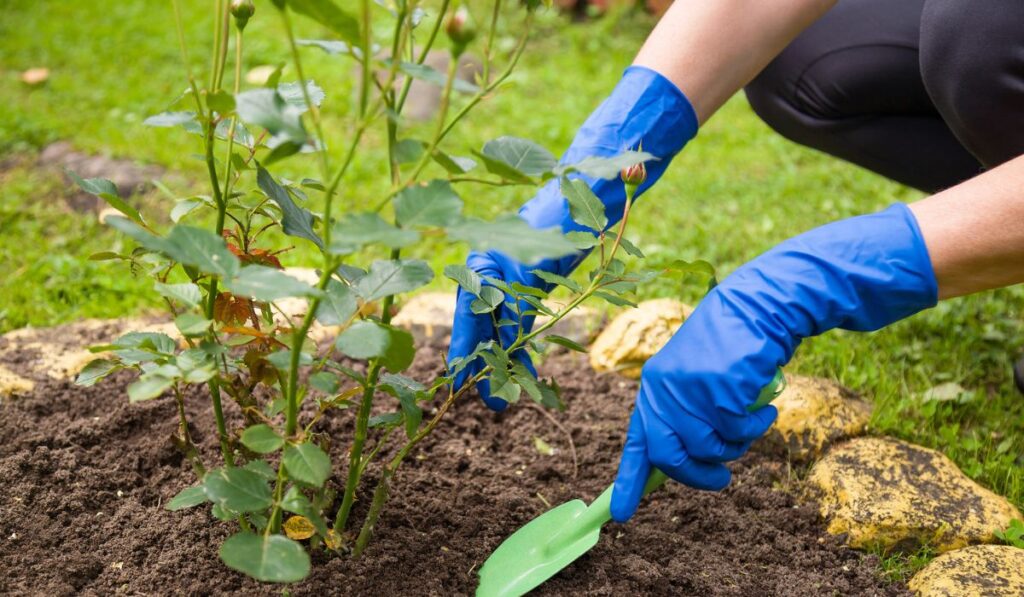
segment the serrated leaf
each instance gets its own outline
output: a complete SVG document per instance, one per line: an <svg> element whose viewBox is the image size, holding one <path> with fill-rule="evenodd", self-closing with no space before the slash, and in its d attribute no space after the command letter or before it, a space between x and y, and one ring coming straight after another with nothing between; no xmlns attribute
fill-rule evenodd
<svg viewBox="0 0 1024 597"><path fill-rule="evenodd" d="M421 260L377 260L371 264L369 272L356 283L355 288L358 294L366 301L373 301L389 295L412 291L430 282L434 275L433 271L427 263Z"/></svg>
<svg viewBox="0 0 1024 597"><path fill-rule="evenodd" d="M444 88L447 81L447 75L425 64L420 64L403 61L399 65L399 69L405 74L413 78L418 79ZM456 77L452 84L452 88L456 91L464 93L475 93L479 91L479 87L463 79ZM389 66L390 60L385 60L385 64Z"/></svg>
<svg viewBox="0 0 1024 597"><path fill-rule="evenodd" d="M552 334L544 337L544 341L556 344L577 352L585 353L588 352L587 348L576 342L568 338Z"/></svg>
<svg viewBox="0 0 1024 597"><path fill-rule="evenodd" d="M203 315L193 312L186 312L175 317L174 322L178 330L186 337L193 337L205 334L213 324L211 320L206 319Z"/></svg>
<svg viewBox="0 0 1024 597"><path fill-rule="evenodd" d="M609 157L589 156L574 164L557 166L554 170L556 174L560 176L576 171L590 177L611 180L619 177L622 170L636 164L659 159L652 154L641 151L624 151L623 153Z"/></svg>
<svg viewBox="0 0 1024 597"><path fill-rule="evenodd" d="M356 46L360 44L361 36L359 24L355 18L346 12L331 0L286 0L287 6L292 10L316 21L338 35L346 42Z"/></svg>
<svg viewBox="0 0 1024 597"><path fill-rule="evenodd" d="M172 511L176 511L196 506L206 502L207 498L204 489L202 485L185 488L181 491L165 504L165 509Z"/></svg>
<svg viewBox="0 0 1024 597"><path fill-rule="evenodd" d="M506 295L500 290L492 286L483 286L476 300L472 301L471 306L472 312L478 314L490 313L503 304Z"/></svg>
<svg viewBox="0 0 1024 597"><path fill-rule="evenodd" d="M276 472L265 460L254 460L245 464L242 468L258 475L267 480L275 480L277 476Z"/></svg>
<svg viewBox="0 0 1024 597"><path fill-rule="evenodd" d="M78 375L75 380L76 385L87 387L93 386L96 383L110 374L123 368L122 364L106 359L96 359L88 363L81 371Z"/></svg>
<svg viewBox="0 0 1024 597"><path fill-rule="evenodd" d="M352 50L358 51L359 47L354 47L344 42L335 40L327 40L297 39L296 44L300 46L312 47L316 47L331 55L347 54Z"/></svg>
<svg viewBox="0 0 1024 597"><path fill-rule="evenodd" d="M159 357L172 355L176 348L175 340L165 334L156 332L129 332L118 338L110 347L114 354L125 363L134 364L154 360Z"/></svg>
<svg viewBox="0 0 1024 597"><path fill-rule="evenodd" d="M331 466L329 457L317 445L310 443L305 443L297 445L291 445L285 448L282 461L291 479L312 487L321 487L330 476Z"/></svg>
<svg viewBox="0 0 1024 597"><path fill-rule="evenodd" d="M282 83L277 86L277 91L286 103L302 111L308 110L302 87L297 81L289 83ZM305 84L306 90L309 94L311 103L316 107L320 106L326 95L323 89L310 78Z"/></svg>
<svg viewBox="0 0 1024 597"><path fill-rule="evenodd" d="M564 176L560 179L562 191L568 201L571 217L575 222L596 232L602 232L609 222L605 213L605 207L601 201L592 191L586 181L578 179L571 180Z"/></svg>
<svg viewBox="0 0 1024 597"><path fill-rule="evenodd" d="M507 215L490 222L474 219L467 219L448 228L450 240L467 242L473 250L481 251L496 250L512 258L525 263L534 263L541 259L562 257L576 252L575 246L570 242L556 229L548 229L540 230L533 228L516 215Z"/></svg>
<svg viewBox="0 0 1024 597"><path fill-rule="evenodd" d="M259 187L282 211L282 230L288 235L307 239L313 242L322 250L323 242L313 229L313 216L311 212L296 205L286 189L276 182L267 170L260 165L257 169L257 183Z"/></svg>
<svg viewBox="0 0 1024 597"><path fill-rule="evenodd" d="M582 292L582 288L578 283L571 279L564 276L543 270L537 269L531 271L532 273L551 285L561 285L576 293Z"/></svg>
<svg viewBox="0 0 1024 597"><path fill-rule="evenodd" d="M332 278L328 283L324 296L317 308L316 319L325 325L342 325L348 322L358 307L356 295L352 288L345 284Z"/></svg>
<svg viewBox="0 0 1024 597"><path fill-rule="evenodd" d="M83 179L70 170L66 170L67 174L85 191L102 199L109 205L133 221L144 225L144 221L140 213L132 206L119 196L116 185L109 180L100 178Z"/></svg>
<svg viewBox="0 0 1024 597"><path fill-rule="evenodd" d="M585 231L570 231L565 234L566 239L574 245L577 250L585 251L590 249L599 244L600 240L593 232Z"/></svg>
<svg viewBox="0 0 1024 597"><path fill-rule="evenodd" d="M183 199L185 200L178 201L172 209L169 216L173 223L177 223L188 214L205 204L203 201L195 199Z"/></svg>
<svg viewBox="0 0 1024 597"><path fill-rule="evenodd" d="M300 544L282 535L259 535L244 531L234 535L225 541L219 551L221 559L226 566L260 581L285 583L294 582L304 579L310 571L310 561L309 556Z"/></svg>
<svg viewBox="0 0 1024 597"><path fill-rule="evenodd" d="M261 454L266 454L274 452L284 445L284 439L268 425L264 424L257 424L244 430L241 436L241 442L245 447L254 452Z"/></svg>
<svg viewBox="0 0 1024 597"><path fill-rule="evenodd" d="M373 416L369 419L368 424L370 428L382 427L396 427L403 422L404 416L402 412L392 412Z"/></svg>
<svg viewBox="0 0 1024 597"><path fill-rule="evenodd" d="M329 251L335 254L343 255L352 253L367 245L378 243L391 248L402 248L418 241L421 236L416 231L399 228L388 223L375 213L369 212L348 215L334 226Z"/></svg>
<svg viewBox="0 0 1024 597"><path fill-rule="evenodd" d="M289 488L281 502L281 506L283 510L297 514L309 520L320 535L326 537L329 531L319 512L314 507L310 501L302 492L299 488L293 485Z"/></svg>
<svg viewBox="0 0 1024 597"><path fill-rule="evenodd" d="M339 351L353 358L360 359L378 359L389 370L393 372L403 371L411 364L415 354L412 335L404 330L371 321L365 320L353 324L338 337L336 345Z"/></svg>
<svg viewBox="0 0 1024 597"><path fill-rule="evenodd" d="M432 157L441 167L451 174L455 175L459 175L467 173L475 168L477 164L476 161L470 158L450 155L440 150L435 150Z"/></svg>
<svg viewBox="0 0 1024 597"><path fill-rule="evenodd" d="M444 275L450 279L456 282L466 291L475 296L480 296L482 280L479 274L463 265L450 264L444 267Z"/></svg>
<svg viewBox="0 0 1024 597"><path fill-rule="evenodd" d="M616 295L606 292L600 291L596 291L594 295L614 305L619 306L635 308L637 307L636 303Z"/></svg>
<svg viewBox="0 0 1024 597"><path fill-rule="evenodd" d="M307 283L291 276L280 270L269 267L255 265L251 265L241 269L236 276L226 281L225 285L230 292L237 296L242 296L262 301L272 301L289 297L308 297L321 296L323 292Z"/></svg>
<svg viewBox="0 0 1024 597"><path fill-rule="evenodd" d="M404 189L396 196L394 203L396 220L402 227L427 226L441 227L453 224L460 219L464 201L453 191L449 182L444 180L432 180L428 184L411 186Z"/></svg>
<svg viewBox="0 0 1024 597"><path fill-rule="evenodd" d="M106 219L106 223L131 237L147 249L161 253L182 264L193 266L203 273L231 277L238 271L240 264L238 260L227 248L223 239L212 232L202 229L181 225L174 226L167 237L159 237L150 233L126 218L113 216Z"/></svg>
<svg viewBox="0 0 1024 597"><path fill-rule="evenodd" d="M148 373L142 375L139 379L128 386L127 391L129 397L129 401L133 403L152 399L158 397L171 387L175 380L172 378L159 373Z"/></svg>
<svg viewBox="0 0 1024 597"><path fill-rule="evenodd" d="M196 116L195 112L187 111L167 111L148 117L143 120L143 125L157 127L169 127L185 125L189 123L196 123Z"/></svg>
<svg viewBox="0 0 1024 597"><path fill-rule="evenodd" d="M257 473L239 468L221 468L209 472L205 478L203 486L207 498L225 508L234 512L250 512L263 510L271 506L273 502L272 492L266 480Z"/></svg>
<svg viewBox="0 0 1024 597"><path fill-rule="evenodd" d="M487 142L484 146L481 153L486 156L510 166L511 168L528 176L539 176L549 172L556 166L556 159L548 150L529 140L510 136L504 136Z"/></svg>
<svg viewBox="0 0 1024 597"><path fill-rule="evenodd" d="M202 297L200 289L195 283L167 284L157 282L153 285L156 292L162 296L179 302L189 307L198 307Z"/></svg>
<svg viewBox="0 0 1024 597"><path fill-rule="evenodd" d="M241 92L236 97L236 105L235 110L239 118L244 122L262 127L271 135L271 141L267 143L273 147L289 142L301 147L308 139L301 117L304 110L288 103L275 89L260 88Z"/></svg>
<svg viewBox="0 0 1024 597"><path fill-rule="evenodd" d="M475 150L471 150L474 155L483 163L484 167L489 173L493 174L510 183L532 185L536 183L534 179L500 160Z"/></svg>

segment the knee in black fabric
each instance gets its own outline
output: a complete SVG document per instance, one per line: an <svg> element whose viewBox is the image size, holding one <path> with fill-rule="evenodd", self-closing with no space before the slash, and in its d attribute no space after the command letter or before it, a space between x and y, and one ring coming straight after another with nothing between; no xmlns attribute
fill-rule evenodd
<svg viewBox="0 0 1024 597"><path fill-rule="evenodd" d="M927 0L922 16L920 44L921 71L926 89L939 112L961 142L981 163L990 168L1024 153L1024 30L1024 3L1019 0Z"/></svg>

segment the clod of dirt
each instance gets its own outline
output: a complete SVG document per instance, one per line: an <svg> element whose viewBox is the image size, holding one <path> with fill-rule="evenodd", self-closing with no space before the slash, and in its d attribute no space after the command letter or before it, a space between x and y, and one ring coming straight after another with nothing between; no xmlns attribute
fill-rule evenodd
<svg viewBox="0 0 1024 597"><path fill-rule="evenodd" d="M103 178L111 180L117 187L119 195L126 198L147 188L151 180L160 177L164 172L162 168L151 165L140 165L132 160L116 159L102 155L91 155L76 151L69 142L61 141L49 145L41 152L39 159L40 165L58 168L74 172L83 178ZM78 211L96 211L104 204L101 200L78 189L75 183L65 176L69 191L68 203Z"/></svg>
<svg viewBox="0 0 1024 597"><path fill-rule="evenodd" d="M828 379L788 374L786 389L772 402L779 412L778 418L763 440L768 444L787 450L793 460L802 462L818 457L831 445L841 440L860 435L865 431L871 415L871 404L863 400L850 390Z"/></svg>
<svg viewBox="0 0 1024 597"><path fill-rule="evenodd" d="M91 388L76 388L67 381L43 379L28 396L0 405L0 568L0 594L215 594L280 595L284 587L259 584L223 566L216 551L235 525L214 520L206 507L168 513L161 505L195 480L189 464L167 439L178 430L174 401L165 398L129 405L124 391L133 374L122 372ZM506 537L552 505L578 497L592 501L614 477L636 383L593 374L581 356L564 352L544 361L540 374L558 378L568 410L551 414L565 429L558 429L538 410L517 404L501 415L488 411L477 398L458 403L394 478L391 497L367 551L359 560L316 553L310 578L286 588L294 596L335 594L368 595L472 595L480 565ZM540 588L538 595L698 595L705 597L763 595L908 595L904 586L883 581L877 558L848 549L826 534L814 506L801 505L792 494L774 488L785 483L785 462L759 453L731 465L735 479L729 489L716 493L696 491L672 483L648 497L628 525L607 525L598 546ZM218 446L209 396L199 388L186 393L186 407L197 447L209 466L217 462ZM330 412L313 430L331 437L336 468L331 483L336 490L345 478L344 453L353 430L352 410ZM443 370L443 341L423 345L407 375L426 382ZM362 519L378 469L371 465L366 486L356 502L353 520ZM237 430L243 422L236 404L224 402L229 429ZM533 437L544 437L557 452L549 457L537 452ZM395 409L394 397L378 395L379 413ZM567 432L575 445L580 467L575 477ZM77 348L95 339L63 336ZM397 448L385 447L377 459L387 461ZM16 365L4 363L21 375L28 375Z"/></svg>
<svg viewBox="0 0 1024 597"><path fill-rule="evenodd" d="M1024 594L1024 549L1001 545L979 545L957 550L937 557L911 579L908 586L920 597L981 596L989 597L1018 597Z"/></svg>
<svg viewBox="0 0 1024 597"><path fill-rule="evenodd" d="M692 312L693 308L673 299L658 299L641 302L635 309L625 311L612 320L590 347L590 364L598 372L613 371L633 379L639 379L642 365L667 343L675 332Z"/></svg>
<svg viewBox="0 0 1024 597"><path fill-rule="evenodd" d="M456 297L455 293L435 292L424 292L414 296L402 306L391 322L395 325L407 329L420 338L441 338L450 334L454 316ZM587 344L600 328L603 321L602 315L594 309L585 306L575 309L551 328L550 333L566 337L580 344ZM545 304L550 308L557 311L564 306L553 300L546 300ZM535 327L544 324L549 318L545 316L539 316L534 323Z"/></svg>
<svg viewBox="0 0 1024 597"><path fill-rule="evenodd" d="M13 395L26 394L32 391L35 385L33 381L20 376L0 365L0 397L9 397Z"/></svg>
<svg viewBox="0 0 1024 597"><path fill-rule="evenodd" d="M181 337L173 323L159 321L149 318L127 318L123 319L89 319L51 328L21 328L0 336L0 362L18 370L20 375L37 380L47 378L61 380L72 379L91 361L104 356L88 351L89 345L110 343L129 331L164 333L176 339Z"/></svg>
<svg viewBox="0 0 1024 597"><path fill-rule="evenodd" d="M926 544L942 552L977 543L990 543L995 540L994 531L1005 529L1014 518L1020 518L1021 514L1008 500L982 487L963 474L951 460L940 452L889 438L857 438L834 448L813 467L808 479L809 485L819 499L821 515L827 520L829 532L835 535L845 535L850 546L861 548L876 545L884 548L910 551Z"/></svg>

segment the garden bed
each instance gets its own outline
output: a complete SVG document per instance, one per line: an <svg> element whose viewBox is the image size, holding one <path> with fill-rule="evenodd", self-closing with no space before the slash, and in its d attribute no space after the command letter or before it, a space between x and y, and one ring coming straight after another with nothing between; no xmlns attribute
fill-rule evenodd
<svg viewBox="0 0 1024 597"><path fill-rule="evenodd" d="M216 550L233 525L209 523L209 507L169 513L160 506L195 480L189 465L168 442L177 425L173 401L165 399L130 405L123 391L132 374L121 374L110 382L83 389L66 382L39 379L30 395L4 402L0 419L0 482L4 487L0 528L0 592L23 594L208 594L212 593L279 594L281 587L260 584L223 567ZM315 554L311 577L289 588L292 595L336 594L369 595L472 594L480 565L505 537L549 507L575 497L592 499L612 481L636 384L608 374L594 374L583 357L562 353L541 366L541 374L555 377L563 388L568 411L551 414L565 429L555 426L539 409L522 403L497 416L474 399L458 405L401 470L374 540L360 562ZM647 499L629 525L608 525L597 547L539 589L539 594L812 595L903 595L906 588L883 580L877 558L842 547L839 540L826 534L813 505L802 505L788 491L793 479L784 457L755 452L733 465L734 483L723 493L699 492L672 484ZM209 400L200 391L188 399L194 438L212 463L217 448ZM433 378L442 367L443 344L437 343L420 351L410 374L419 379ZM336 411L322 428L349 435L352 415ZM578 459L577 476L565 431L572 435ZM538 451L536 437L556 450L549 456ZM18 363L6 362L11 371L20 372ZM369 501L364 493L356 509Z"/></svg>

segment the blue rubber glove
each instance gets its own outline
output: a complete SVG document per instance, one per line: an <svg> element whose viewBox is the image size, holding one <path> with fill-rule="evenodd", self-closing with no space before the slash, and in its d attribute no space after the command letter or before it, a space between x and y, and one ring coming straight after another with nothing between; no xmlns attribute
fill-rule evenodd
<svg viewBox="0 0 1024 597"><path fill-rule="evenodd" d="M588 119L561 160L562 164L574 164L589 156L608 157L639 147L659 159L646 163L648 179L637 190L638 196L660 178L671 160L696 133L698 122L690 102L674 84L656 72L644 67L631 66L627 69L614 91ZM519 263L496 251L470 253L466 266L478 273L511 283L517 282L547 290L551 287L531 271L538 269L566 276L586 257L586 251L532 264ZM496 330L490 314L475 315L469 307L476 297L459 288L448 360L468 355L482 342L497 340L506 348L516 337L516 326L505 326ZM558 227L564 232L586 229L573 221L557 178L545 185L532 200L521 208L519 215L535 229ZM625 203L625 191L621 179L605 180L573 175L586 181L596 196L603 202L610 227L621 218ZM495 410L502 410L508 405L505 401L491 396L488 382L484 380L477 387L487 406ZM456 375L455 382L457 388L483 368L483 360L477 359ZM498 318L520 321L513 304L508 299L497 314ZM526 352L521 350L514 355L536 374ZM529 331L534 321L532 316L523 318L524 330Z"/></svg>
<svg viewBox="0 0 1024 597"><path fill-rule="evenodd" d="M762 388L771 381L778 367L787 364L802 339L835 328L859 331L873 331L936 304L938 290L931 263L915 218L906 206L899 203L881 212L834 222L786 241L736 270L709 293L664 348L645 364L612 497L611 517L622 523L635 513L652 465L679 482L699 489L720 490L728 485L731 473L722 463L740 457L773 423L778 413L772 405L748 413Z"/></svg>

